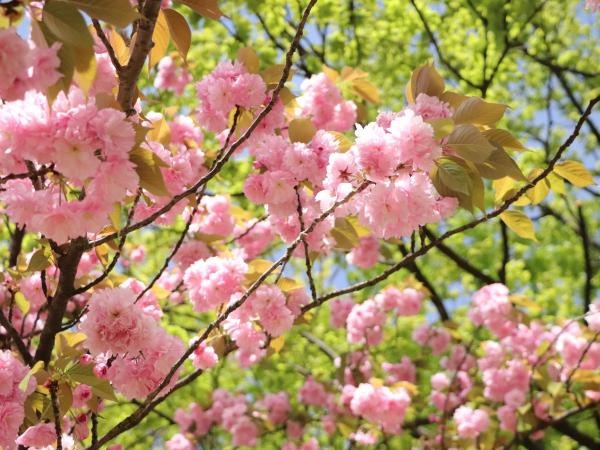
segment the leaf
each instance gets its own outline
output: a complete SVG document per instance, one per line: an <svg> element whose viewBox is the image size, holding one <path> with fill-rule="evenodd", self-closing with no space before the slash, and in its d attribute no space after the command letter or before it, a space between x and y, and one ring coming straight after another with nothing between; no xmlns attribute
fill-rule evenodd
<svg viewBox="0 0 600 450"><path fill-rule="evenodd" d="M152 124L152 128L148 131L146 136L150 141L154 141L162 143L164 145L168 145L170 141L171 137L170 127L165 119L161 117L161 119L157 121Z"/></svg>
<svg viewBox="0 0 600 450"><path fill-rule="evenodd" d="M539 312L541 309L540 305L535 302L528 297L524 295L517 294L509 295L509 299L513 304L524 307L528 309L532 312Z"/></svg>
<svg viewBox="0 0 600 450"><path fill-rule="evenodd" d="M452 133L448 136L447 145L456 151L462 157L466 159L477 163L481 163L487 160L494 150L494 146L487 140L475 126L468 124L463 124L457 126Z"/></svg>
<svg viewBox="0 0 600 450"><path fill-rule="evenodd" d="M94 394L106 400L116 401L116 397L113 388L107 380L97 378L94 374L92 365L85 365L77 364L66 372L69 377L74 381L90 386Z"/></svg>
<svg viewBox="0 0 600 450"><path fill-rule="evenodd" d="M481 125L493 125L501 119L507 107L506 105L486 102L477 97L470 97L459 105L454 114L453 117L456 123L469 123Z"/></svg>
<svg viewBox="0 0 600 450"><path fill-rule="evenodd" d="M149 66L152 67L157 64L166 53L170 38L169 26L164 11L160 10L155 26L152 38L154 44L149 55Z"/></svg>
<svg viewBox="0 0 600 450"><path fill-rule="evenodd" d="M542 202L548 194L550 189L550 185L546 179L542 179L533 187L527 190L526 193L527 197L530 199L532 204L536 205ZM534 179L544 171L541 169L534 169L529 173L528 177L529 181Z"/></svg>
<svg viewBox="0 0 600 450"><path fill-rule="evenodd" d="M506 211L500 215L501 220L513 231L519 236L523 238L532 240L537 241L535 234L533 223L528 216L521 212L512 210L514 211Z"/></svg>
<svg viewBox="0 0 600 450"><path fill-rule="evenodd" d="M101 20L116 26L120 28L124 28L132 22L138 15L138 14L132 6L130 0L59 0L61 1L72 4L93 18Z"/></svg>
<svg viewBox="0 0 600 450"><path fill-rule="evenodd" d="M124 67L127 63L130 55L130 51L122 37L119 33L115 31L111 31L110 35L109 40L115 52L115 54L119 62ZM133 44L133 37L132 42Z"/></svg>
<svg viewBox="0 0 600 450"><path fill-rule="evenodd" d="M466 170L462 165L451 159L446 157L442 157L437 160L436 163L438 169L437 172L441 182L455 192L462 193L468 196L471 192L471 184L470 179Z"/></svg>
<svg viewBox="0 0 600 450"><path fill-rule="evenodd" d="M502 147L495 145L494 149L488 159L483 163L475 165L482 176L489 179L498 179L507 176L520 181L527 181L527 178L523 174L518 166L515 162Z"/></svg>
<svg viewBox="0 0 600 450"><path fill-rule="evenodd" d="M588 170L580 163L576 161L568 160L555 165L554 170L555 173L568 181L577 187L586 187L590 185L595 184L592 176Z"/></svg>
<svg viewBox="0 0 600 450"><path fill-rule="evenodd" d="M337 71L324 65L322 67L322 71L331 81L335 83L338 79L340 75Z"/></svg>
<svg viewBox="0 0 600 450"><path fill-rule="evenodd" d="M352 147L353 143L348 137L343 134L339 132L331 131L327 132L331 134L335 137L336 143L337 141L339 151L343 153L347 152L347 151Z"/></svg>
<svg viewBox="0 0 600 450"><path fill-rule="evenodd" d="M285 337L286 336L282 335L275 338L271 339L269 346L275 353L279 353L283 347L285 342Z"/></svg>
<svg viewBox="0 0 600 450"><path fill-rule="evenodd" d="M49 0L45 2L43 10L43 22L54 35L61 41L72 45L76 47L93 47L93 40L88 28L82 15L73 5L56 0Z"/></svg>
<svg viewBox="0 0 600 450"><path fill-rule="evenodd" d="M427 121L432 127L434 131L434 139L438 140L449 135L453 132L454 128L454 121L450 118L441 118L437 119L432 119Z"/></svg>
<svg viewBox="0 0 600 450"><path fill-rule="evenodd" d="M429 64L425 64L412 72L410 80L406 87L406 95L409 103L414 103L419 93L423 93L432 96L440 96L444 91L444 80L439 74L433 66Z"/></svg>
<svg viewBox="0 0 600 450"><path fill-rule="evenodd" d="M87 47L83 48L79 47L74 47L73 49L75 66L74 76L74 80L83 91L87 94L93 83L96 77L97 69L97 64L95 54L92 47Z"/></svg>
<svg viewBox="0 0 600 450"><path fill-rule="evenodd" d="M55 346L57 353L61 354L63 353L67 353L69 349L73 349L85 341L87 337L84 333L76 332L70 332L66 331L60 333L55 336Z"/></svg>
<svg viewBox="0 0 600 450"><path fill-rule="evenodd" d="M214 20L218 20L223 14L218 5L218 0L176 0L180 3L190 7L192 9L197 13L204 17L206 17Z"/></svg>
<svg viewBox="0 0 600 450"><path fill-rule="evenodd" d="M191 30L185 18L178 12L172 9L163 9L162 11L164 14L168 27L170 35L179 53L184 61L187 61L187 55L191 45Z"/></svg>
<svg viewBox="0 0 600 450"><path fill-rule="evenodd" d="M456 109L465 101L470 97L461 94L450 91L446 91L439 96L440 100L449 104L452 108Z"/></svg>
<svg viewBox="0 0 600 450"><path fill-rule="evenodd" d="M280 80L283 75L283 71L285 66L282 64L276 64L266 68L260 74L263 80L269 89L274 88L278 84ZM294 76L294 71L290 70L288 77L286 81L288 81Z"/></svg>
<svg viewBox="0 0 600 450"><path fill-rule="evenodd" d="M14 298L14 302L21 312L24 315L28 313L30 309L30 304L28 300L27 300L22 292L19 291L15 293Z"/></svg>
<svg viewBox="0 0 600 450"><path fill-rule="evenodd" d="M362 79L356 79L352 81L352 88L355 93L362 98L367 101L374 104L378 104L380 102L380 98L378 89L370 81L360 78Z"/></svg>
<svg viewBox="0 0 600 450"><path fill-rule="evenodd" d="M140 148L137 148L130 151L129 156L130 161L136 165L136 171L140 179L140 186L156 196L169 196L170 194L165 184L160 167L165 164L159 157L149 150Z"/></svg>
<svg viewBox="0 0 600 450"><path fill-rule="evenodd" d="M286 293L291 293L299 289L304 288L304 285L300 282L296 280L289 278L283 277L277 282L277 286L281 289L282 292Z"/></svg>
<svg viewBox="0 0 600 450"><path fill-rule="evenodd" d="M255 74L259 72L259 68L260 64L259 58L255 51L250 47L243 47L238 50L237 55L237 60L243 63L247 70L251 73Z"/></svg>
<svg viewBox="0 0 600 450"><path fill-rule="evenodd" d="M526 150L526 147L513 136L510 132L506 130L493 128L493 129L484 130L482 133L490 142L493 142L505 148L520 150Z"/></svg>
<svg viewBox="0 0 600 450"><path fill-rule="evenodd" d="M558 176L553 172L552 172L548 174L547 179L550 185L551 189L557 193L561 194L565 194L566 192L564 179Z"/></svg>
<svg viewBox="0 0 600 450"><path fill-rule="evenodd" d="M26 272L35 272L44 270L52 265L52 253L50 249L45 247L39 249L34 253L30 259Z"/></svg>
<svg viewBox="0 0 600 450"><path fill-rule="evenodd" d="M27 391L31 377L44 368L44 363L43 361L39 361L34 364L34 365L28 372L25 377L21 380L18 386L21 391L23 392Z"/></svg>
<svg viewBox="0 0 600 450"><path fill-rule="evenodd" d="M301 118L299 119L294 119L289 123L288 134L291 142L297 142L308 143L312 139L316 132L316 127L312 123L310 119L306 118Z"/></svg>
<svg viewBox="0 0 600 450"><path fill-rule="evenodd" d="M358 246L360 242L360 239L356 231L350 222L349 222L344 218L337 218L335 221L335 226L330 232L336 241L338 248L345 250L350 250L353 248Z"/></svg>
<svg viewBox="0 0 600 450"><path fill-rule="evenodd" d="M71 407L73 402L73 394L71 389L68 383L64 382L60 382L58 385L58 390L57 394L59 406L60 415L62 416L66 415L68 411Z"/></svg>

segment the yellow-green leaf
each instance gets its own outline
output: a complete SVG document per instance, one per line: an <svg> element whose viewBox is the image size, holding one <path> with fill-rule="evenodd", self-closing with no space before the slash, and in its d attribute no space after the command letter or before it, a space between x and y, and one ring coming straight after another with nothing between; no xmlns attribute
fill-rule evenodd
<svg viewBox="0 0 600 450"><path fill-rule="evenodd" d="M160 167L165 164L159 157L149 150L140 148L137 148L130 151L129 156L130 161L136 165L136 171L140 179L140 186L156 196L169 196L170 194L165 184Z"/></svg>
<svg viewBox="0 0 600 450"><path fill-rule="evenodd" d="M178 12L172 9L162 9L169 29L170 35L179 53L185 62L187 59L187 55L191 45L191 30L185 18Z"/></svg>
<svg viewBox="0 0 600 450"><path fill-rule="evenodd" d="M453 117L456 123L468 123L482 125L493 125L501 119L507 107L506 105L486 102L477 97L470 97L459 105L454 114Z"/></svg>
<svg viewBox="0 0 600 450"><path fill-rule="evenodd" d="M152 67L159 62L162 57L166 54L170 38L169 26L164 12L162 9L159 13L152 36L153 46L150 52L149 59L149 66Z"/></svg>
<svg viewBox="0 0 600 450"><path fill-rule="evenodd" d="M54 35L61 41L72 45L76 47L93 47L93 40L83 17L76 7L71 4L56 0L49 0L44 3L42 18L43 16L43 22Z"/></svg>
<svg viewBox="0 0 600 450"><path fill-rule="evenodd" d="M526 191L526 196L530 199L532 204L536 205L540 203L544 200L548 193L550 189L547 179L542 179L533 187ZM541 169L534 169L529 173L528 177L529 181L534 179L544 171Z"/></svg>
<svg viewBox="0 0 600 450"><path fill-rule="evenodd" d="M121 28L123 28L130 24L138 15L138 14L132 6L130 0L59 0L61 1L72 4L93 18L101 20Z"/></svg>
<svg viewBox="0 0 600 450"><path fill-rule="evenodd" d="M75 64L74 79L80 88L87 94L93 83L96 77L97 65L95 54L92 47L74 47L74 60Z"/></svg>
<svg viewBox="0 0 600 450"><path fill-rule="evenodd" d="M247 70L251 73L255 74L259 72L259 68L260 64L259 58L255 51L250 47L243 47L238 50L237 55L237 60L243 63Z"/></svg>
<svg viewBox="0 0 600 450"><path fill-rule="evenodd" d="M567 180L575 186L580 187L585 187L594 184L593 178L590 172L580 162L569 160L556 164L554 168L555 173Z"/></svg>
<svg viewBox="0 0 600 450"><path fill-rule="evenodd" d="M442 183L453 191L467 195L471 194L471 181L465 168L457 162L447 157L441 157L436 162L438 175Z"/></svg>
<svg viewBox="0 0 600 450"><path fill-rule="evenodd" d="M505 148L520 150L526 150L525 146L507 130L501 129L492 128L481 132L490 142L493 142Z"/></svg>
<svg viewBox="0 0 600 450"><path fill-rule="evenodd" d="M518 166L515 162L502 147L494 144L494 149L486 161L475 166L483 177L490 179L499 179L508 176L516 180L527 181L527 179L523 174Z"/></svg>
<svg viewBox="0 0 600 450"><path fill-rule="evenodd" d="M533 223L526 214L519 211L513 211L506 211L500 215L501 220L513 231L520 237L537 241L535 234Z"/></svg>
<svg viewBox="0 0 600 450"><path fill-rule="evenodd" d="M367 101L371 103L378 104L380 100L379 92L376 86L375 86L369 81L362 78L352 80L352 88L355 93L362 98Z"/></svg>
<svg viewBox="0 0 600 450"><path fill-rule="evenodd" d="M180 3L188 6L200 15L214 20L218 20L223 14L218 5L218 0L176 0Z"/></svg>
<svg viewBox="0 0 600 450"><path fill-rule="evenodd" d="M447 145L456 151L462 157L470 161L477 163L481 163L487 160L495 148L481 133L475 126L468 124L463 124L455 127L449 136L447 141Z"/></svg>
<svg viewBox="0 0 600 450"><path fill-rule="evenodd" d="M269 346L275 353L279 353L283 347L285 342L285 336L282 335L275 338L271 339Z"/></svg>
<svg viewBox="0 0 600 450"><path fill-rule="evenodd" d="M277 282L277 286L285 293L290 293L295 291L304 287L304 285L299 281L289 278L283 277Z"/></svg>
<svg viewBox="0 0 600 450"><path fill-rule="evenodd" d="M21 312L24 315L28 313L30 308L30 304L28 300L26 299L23 293L19 291L15 293L14 298L14 302Z"/></svg>
<svg viewBox="0 0 600 450"><path fill-rule="evenodd" d="M335 221L335 226L330 232L336 241L338 248L346 250L350 250L355 247L359 245L360 239L356 231L350 222L349 222L344 218L337 218Z"/></svg>
<svg viewBox="0 0 600 450"><path fill-rule="evenodd" d="M19 389L24 392L26 391L29 385L29 381L31 378L33 376L44 368L44 363L43 361L39 361L34 364L34 365L28 372L24 378L23 378L19 384Z"/></svg>
<svg viewBox="0 0 600 450"><path fill-rule="evenodd" d="M34 253L30 259L29 263L26 270L28 272L35 272L44 270L52 265L52 253L48 248L44 247L44 248L39 249Z"/></svg>
<svg viewBox="0 0 600 450"><path fill-rule="evenodd" d="M291 142L297 142L308 143L312 139L316 132L316 127L312 123L310 119L306 118L293 119L289 124L288 133Z"/></svg>
<svg viewBox="0 0 600 450"><path fill-rule="evenodd" d="M432 119L427 121L432 127L434 131L434 137L436 140L440 139L449 135L453 132L454 128L454 121L450 118L440 118L438 119Z"/></svg>

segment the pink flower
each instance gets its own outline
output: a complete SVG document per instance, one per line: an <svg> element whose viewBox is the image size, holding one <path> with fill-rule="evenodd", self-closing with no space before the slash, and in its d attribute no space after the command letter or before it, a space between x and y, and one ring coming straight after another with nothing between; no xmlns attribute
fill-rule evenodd
<svg viewBox="0 0 600 450"><path fill-rule="evenodd" d="M410 404L410 398L405 389L401 388L397 390L393 391L385 387L380 387L376 388L370 384L361 383L354 392L350 405L353 414L364 417L368 421L381 425L386 433L397 434L401 433L401 427L407 409Z"/></svg>
<svg viewBox="0 0 600 450"><path fill-rule="evenodd" d="M281 424L286 422L290 409L290 405L287 393L285 392L280 392L276 394L267 394L259 403L259 405L267 410L267 417L270 422L275 425Z"/></svg>
<svg viewBox="0 0 600 450"><path fill-rule="evenodd" d="M187 85L191 82L192 78L188 71L184 68L177 66L172 58L168 56L161 59L158 65L158 72L155 78L154 85L155 88L160 89L171 90L178 96L182 95Z"/></svg>
<svg viewBox="0 0 600 450"><path fill-rule="evenodd" d="M247 304L258 317L263 328L270 334L275 337L280 335L291 329L294 319L292 312L287 308L286 304L285 297L279 288L274 285L261 285L249 298Z"/></svg>
<svg viewBox="0 0 600 450"><path fill-rule="evenodd" d="M192 355L192 362L194 366L199 369L205 370L215 366L218 361L218 356L212 346L207 345L204 341L194 352Z"/></svg>
<svg viewBox="0 0 600 450"><path fill-rule="evenodd" d="M186 288L189 292L190 299L194 304L195 309L200 312L209 310L217 307L223 303L227 302L232 295L240 290L242 281L247 270L247 265L239 258L228 259L217 257L212 257L205 260L199 260L186 269L183 280Z"/></svg>
<svg viewBox="0 0 600 450"><path fill-rule="evenodd" d="M327 399L327 393L324 387L321 383L316 382L311 376L309 376L302 387L299 391L298 396L299 401L307 405L321 406L325 406Z"/></svg>
<svg viewBox="0 0 600 450"><path fill-rule="evenodd" d="M79 408L85 406L88 400L92 399L92 391L91 387L85 384L78 384L73 391L73 408Z"/></svg>
<svg viewBox="0 0 600 450"><path fill-rule="evenodd" d="M90 298L88 312L82 319L80 326L81 331L87 335L86 346L94 356L102 353L119 354L128 354L132 357L136 356L141 350L145 349L152 340L157 326L152 318L144 313L139 304L134 304L135 294L130 289L122 288L112 288L94 292Z"/></svg>
<svg viewBox="0 0 600 450"><path fill-rule="evenodd" d="M24 410L22 402L10 401L4 401L0 401L0 445L7 450L16 450L15 439L16 441L19 428L25 417Z"/></svg>
<svg viewBox="0 0 600 450"><path fill-rule="evenodd" d="M349 315L355 305L354 301L348 297L343 299L336 299L330 303L330 312L331 316L330 321L331 326L337 328L345 328L348 315Z"/></svg>
<svg viewBox="0 0 600 450"><path fill-rule="evenodd" d="M168 450L195 450L196 446L188 439L181 433L177 433L170 439L164 444Z"/></svg>
<svg viewBox="0 0 600 450"><path fill-rule="evenodd" d="M450 117L452 114L452 110L449 104L440 100L436 97L421 93L417 97L415 103L408 107L417 115L420 115L425 120L437 119Z"/></svg>
<svg viewBox="0 0 600 450"><path fill-rule="evenodd" d="M359 167L365 171L369 179L375 181L383 181L388 177L395 173L401 161L401 155L391 135L375 123L370 123L364 127L357 125L355 146L353 147L352 152Z"/></svg>
<svg viewBox="0 0 600 450"><path fill-rule="evenodd" d="M406 381L412 383L416 383L416 368L408 356L403 356L400 363L392 363L384 362L382 365L383 370L388 374L386 381L389 384L394 384L400 381Z"/></svg>
<svg viewBox="0 0 600 450"><path fill-rule="evenodd" d="M455 412L453 417L457 424L457 432L460 437L469 438L474 438L478 436L488 428L489 424L489 416L484 410L480 409L473 410L472 408L465 406L460 406Z"/></svg>
<svg viewBox="0 0 600 450"><path fill-rule="evenodd" d="M596 299L589 307L589 311L586 316L585 319L588 324L589 328L593 331L600 332L600 299Z"/></svg>
<svg viewBox="0 0 600 450"><path fill-rule="evenodd" d="M508 297L509 292L507 287L499 283L495 283L482 288L473 295L473 306L469 312L469 316L475 325L483 325L490 329L497 337L505 337L513 330L514 326L511 318L512 306Z"/></svg>
<svg viewBox="0 0 600 450"><path fill-rule="evenodd" d="M346 328L348 341L352 343L366 343L370 346L377 345L383 338L383 328L386 317L383 311L374 300L368 300L360 304L355 305L348 316Z"/></svg>
<svg viewBox="0 0 600 450"><path fill-rule="evenodd" d="M259 434L259 430L256 424L249 418L243 415L234 425L230 430L233 436L232 443L235 446L255 446Z"/></svg>
<svg viewBox="0 0 600 450"><path fill-rule="evenodd" d="M585 8L586 6L586 8L592 10L590 11L596 12L600 10L600 0L586 0Z"/></svg>
<svg viewBox="0 0 600 450"><path fill-rule="evenodd" d="M442 154L442 147L433 139L433 128L428 124L424 122L422 117L416 114L410 109L404 111L404 114L396 118L391 122L389 130L393 138L401 157L402 162L407 163L411 162L414 170L421 169L419 170L428 171L432 169L434 165L433 161Z"/></svg>
<svg viewBox="0 0 600 450"><path fill-rule="evenodd" d="M349 263L361 268L366 269L374 266L378 262L379 256L379 241L371 235L360 239L359 246L352 249L350 253L346 255L346 258Z"/></svg>
<svg viewBox="0 0 600 450"><path fill-rule="evenodd" d="M53 444L56 440L56 431L53 423L40 423L40 424L29 427L24 433L20 435L16 442L18 445L22 445L26 447L45 447Z"/></svg>

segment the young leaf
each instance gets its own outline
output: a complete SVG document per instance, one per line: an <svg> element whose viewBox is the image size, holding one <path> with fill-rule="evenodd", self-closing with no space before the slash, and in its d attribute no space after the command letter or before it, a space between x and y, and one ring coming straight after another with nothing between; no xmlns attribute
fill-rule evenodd
<svg viewBox="0 0 600 450"><path fill-rule="evenodd" d="M475 126L468 124L463 124L457 126L448 138L447 145L456 151L462 157L470 161L477 163L482 163L488 159L494 149L494 147L481 133Z"/></svg>
<svg viewBox="0 0 600 450"><path fill-rule="evenodd" d="M150 52L149 59L149 66L152 67L160 61L160 60L165 54L167 50L170 39L170 32L168 23L165 14L162 9L159 13L152 36L153 46Z"/></svg>
<svg viewBox="0 0 600 450"><path fill-rule="evenodd" d="M243 47L238 50L237 55L237 60L243 63L247 70L251 73L255 74L259 72L259 68L260 64L259 58L255 51L250 47Z"/></svg>
<svg viewBox="0 0 600 450"><path fill-rule="evenodd" d="M520 142L509 132L506 130L493 128L486 130L482 131L482 133L486 139L501 146L501 147L506 148L518 150L526 150L526 147Z"/></svg>
<svg viewBox="0 0 600 450"><path fill-rule="evenodd" d="M406 87L406 95L409 103L414 103L419 93L423 93L432 96L439 96L443 93L445 88L443 79L432 65L427 64L422 66L421 66L412 72L410 80Z"/></svg>
<svg viewBox="0 0 600 450"><path fill-rule="evenodd" d="M72 4L93 18L101 20L120 28L124 28L132 22L138 15L138 14L132 6L130 0L59 0L61 1Z"/></svg>
<svg viewBox="0 0 600 450"><path fill-rule="evenodd" d="M469 123L481 125L493 125L501 119L507 107L506 105L486 102L477 97L471 97L461 103L455 112L453 118L456 123Z"/></svg>
<svg viewBox="0 0 600 450"><path fill-rule="evenodd" d="M523 174L518 166L502 147L495 145L494 149L488 159L484 162L480 164L476 164L477 169L484 178L492 179L494 180L508 176L516 180L523 181L527 181L527 178Z"/></svg>
<svg viewBox="0 0 600 450"><path fill-rule="evenodd" d="M567 180L575 186L580 187L585 187L594 184L593 178L589 171L580 162L569 160L556 164L554 168L555 173Z"/></svg>
<svg viewBox="0 0 600 450"><path fill-rule="evenodd" d="M191 45L191 30L185 18L177 11L168 8L162 10L169 28L170 35L173 40L174 44L182 58L185 62L187 59L187 55Z"/></svg>
<svg viewBox="0 0 600 450"><path fill-rule="evenodd" d="M218 5L218 0L176 0L180 3L190 7L192 9L197 13L204 17L206 17L214 20L218 20L223 14Z"/></svg>
<svg viewBox="0 0 600 450"><path fill-rule="evenodd" d="M43 22L54 35L61 41L72 45L76 47L93 47L93 39L80 12L71 4L56 0L49 0L45 2L43 10Z"/></svg>
<svg viewBox="0 0 600 450"><path fill-rule="evenodd" d="M310 119L307 118L293 119L289 124L288 132L291 142L297 142L308 143L312 139L316 132L316 127L312 123Z"/></svg>
<svg viewBox="0 0 600 450"><path fill-rule="evenodd" d="M528 216L521 212L512 210L514 211L506 211L500 215L501 220L513 231L520 237L532 240L537 241L535 234L533 223Z"/></svg>
<svg viewBox="0 0 600 450"><path fill-rule="evenodd" d="M457 162L447 157L444 157L437 160L438 172L441 182L453 191L467 195L471 194L471 181L465 168Z"/></svg>
<svg viewBox="0 0 600 450"><path fill-rule="evenodd" d="M152 151L140 148L137 148L130 151L129 156L130 161L136 165L136 171L140 179L140 186L156 196L169 196L170 194L166 186L160 168L162 162L163 166L165 163L158 158Z"/></svg>
<svg viewBox="0 0 600 450"><path fill-rule="evenodd" d="M27 300L22 292L19 291L15 293L14 298L14 302L21 312L24 315L28 313L30 308L30 304L28 300Z"/></svg>
<svg viewBox="0 0 600 450"><path fill-rule="evenodd" d="M365 79L359 78L361 79L354 79L352 82L352 88L355 93L362 98L367 101L371 103L376 104L380 102L380 98L378 89L369 81Z"/></svg>

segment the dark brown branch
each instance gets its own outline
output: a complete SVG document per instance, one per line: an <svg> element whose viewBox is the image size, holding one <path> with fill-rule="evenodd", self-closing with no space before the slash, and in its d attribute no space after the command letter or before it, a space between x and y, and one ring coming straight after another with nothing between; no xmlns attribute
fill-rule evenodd
<svg viewBox="0 0 600 450"><path fill-rule="evenodd" d="M329 357L334 364L335 367L339 367L341 363L340 356L339 354L323 341L311 333L307 331L301 331L300 334L309 341L317 346L323 353Z"/></svg>
<svg viewBox="0 0 600 450"><path fill-rule="evenodd" d="M92 19L92 23L97 35L104 45L106 49L110 59L118 75L123 68L119 61L111 44L100 24L97 19ZM111 32L116 32L115 30Z"/></svg>
<svg viewBox="0 0 600 450"><path fill-rule="evenodd" d="M57 445L56 450L62 450L62 437L61 422L60 411L58 403L57 394L57 382L53 380L50 384L49 388L51 399L51 403L53 414L55 430Z"/></svg>
<svg viewBox="0 0 600 450"><path fill-rule="evenodd" d="M407 269L413 273L419 282L420 282L427 288L430 293L432 302L437 310L441 320L443 321L450 320L450 317L446 309L442 298L437 292L435 288L432 284L418 267L415 261L407 264ZM401 253L406 257L409 253L408 249L402 244L400 248Z"/></svg>
<svg viewBox="0 0 600 450"><path fill-rule="evenodd" d="M41 334L39 344L34 358L34 362L43 361L46 366L50 360L54 344L55 336L60 330L63 317L66 310L67 303L75 291L74 284L78 265L85 248L86 240L81 237L71 241L64 254L58 256L57 265L60 271L58 286L55 294L50 304L47 319Z"/></svg>
<svg viewBox="0 0 600 450"><path fill-rule="evenodd" d="M510 252L508 231L507 227L505 223L501 221L500 226L502 242L502 259L500 269L498 275L499 278L502 283L506 284L506 268L508 263L510 259Z"/></svg>
<svg viewBox="0 0 600 450"><path fill-rule="evenodd" d="M457 253L451 248L445 244L440 242L436 247L445 255L454 262L458 267L474 276L486 284L492 284L498 281L483 272ZM426 227L423 227L424 232L429 239L433 241L437 240L437 236L430 230Z"/></svg>
<svg viewBox="0 0 600 450"><path fill-rule="evenodd" d="M9 255L8 266L13 267L17 265L18 257L21 251L22 242L25 235L25 226L20 227L18 224L15 226L15 230L12 235Z"/></svg>
<svg viewBox="0 0 600 450"><path fill-rule="evenodd" d="M592 266L591 248L585 216L581 205L579 205L577 209L578 215L579 229L582 242L582 248L584 260L585 281L584 285L583 294L584 307L583 312L586 313L589 309L592 299L592 281L594 274Z"/></svg>
<svg viewBox="0 0 600 450"><path fill-rule="evenodd" d="M302 241L305 259L306 273L309 283L311 294L312 300L313 302L317 300L317 293L314 281L312 274L312 264L311 264L308 246L306 239L303 238ZM300 231L303 232L305 228L303 213L300 195L300 189L298 185L295 188L297 200L297 209L298 217L300 225Z"/></svg>
<svg viewBox="0 0 600 450"><path fill-rule="evenodd" d="M160 9L161 0L146 0L141 8L140 15L141 17L136 21L137 27L135 43L128 62L126 66L119 71L119 87L117 100L123 110L126 114L130 115L134 112L133 107L135 101L137 82L142 70L147 57L153 45L152 37Z"/></svg>
<svg viewBox="0 0 600 450"><path fill-rule="evenodd" d="M25 363L31 366L33 359L21 337L18 332L4 314L0 306L0 323L7 331L16 347L23 359Z"/></svg>

